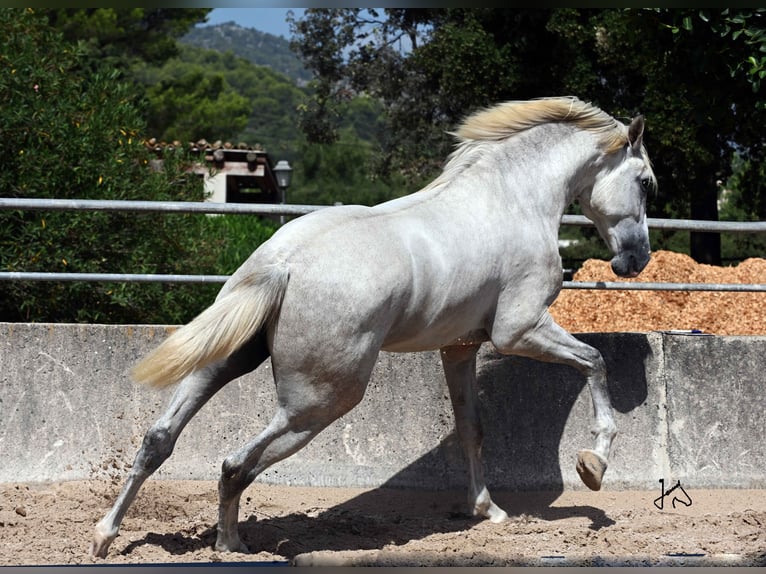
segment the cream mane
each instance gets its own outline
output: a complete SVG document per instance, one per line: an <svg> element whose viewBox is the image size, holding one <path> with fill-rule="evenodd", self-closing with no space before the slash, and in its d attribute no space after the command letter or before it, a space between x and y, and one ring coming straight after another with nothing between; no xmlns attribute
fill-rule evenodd
<svg viewBox="0 0 766 574"><path fill-rule="evenodd" d="M467 117L455 132L449 132L458 139L458 146L448 159L443 172L422 190L434 189L447 183L474 162L473 154L478 153L482 142L503 140L523 131L545 123L565 122L595 133L605 153L615 153L627 144L627 127L598 108L575 97L552 97L535 99L527 101L508 101L479 111Z"/></svg>
<svg viewBox="0 0 766 574"><path fill-rule="evenodd" d="M551 122L564 122L571 123L582 129L597 133L606 153L616 152L627 143L627 131L622 124L598 108L573 97L538 98L527 101L509 101L477 112L467 118L454 134L460 141L477 140L501 140L538 125Z"/></svg>

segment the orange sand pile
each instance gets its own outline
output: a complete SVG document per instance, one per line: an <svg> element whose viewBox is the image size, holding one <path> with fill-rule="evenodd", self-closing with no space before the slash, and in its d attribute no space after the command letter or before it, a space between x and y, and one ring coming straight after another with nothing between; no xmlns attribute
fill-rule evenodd
<svg viewBox="0 0 766 574"><path fill-rule="evenodd" d="M766 292L614 291L579 290L568 289L563 291L551 307L551 313L560 325L572 332L605 332L698 329L706 333L725 335L766 335ZM651 260L640 276L634 279L620 279L615 276L607 261L589 260L574 274L573 281L617 281L642 282L766 284L766 258L750 258L736 266L722 267L699 264L687 255L666 251L659 251L652 254Z"/></svg>

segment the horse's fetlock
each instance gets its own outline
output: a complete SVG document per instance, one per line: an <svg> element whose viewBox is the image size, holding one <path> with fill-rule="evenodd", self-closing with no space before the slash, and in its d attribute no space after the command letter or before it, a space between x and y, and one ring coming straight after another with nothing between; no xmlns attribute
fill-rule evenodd
<svg viewBox="0 0 766 574"><path fill-rule="evenodd" d="M583 361L584 368L583 372L590 377L594 377L598 379L606 379L607 370L606 363L601 352L594 348L590 348L591 353L590 356L584 357L584 363Z"/></svg>
<svg viewBox="0 0 766 574"><path fill-rule="evenodd" d="M618 432L616 424L613 421L608 423L602 423L595 426L591 429L591 433L594 437L603 436L614 438Z"/></svg>

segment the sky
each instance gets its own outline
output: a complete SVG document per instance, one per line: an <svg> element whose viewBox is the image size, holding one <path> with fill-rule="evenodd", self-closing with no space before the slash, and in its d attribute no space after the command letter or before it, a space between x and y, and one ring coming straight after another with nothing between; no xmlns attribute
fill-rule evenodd
<svg viewBox="0 0 766 574"><path fill-rule="evenodd" d="M293 10L296 17L300 17L306 8L286 8L215 8L208 15L208 21L202 26L213 25L232 21L245 28L252 28L289 39L290 35L289 25L286 21L287 11Z"/></svg>

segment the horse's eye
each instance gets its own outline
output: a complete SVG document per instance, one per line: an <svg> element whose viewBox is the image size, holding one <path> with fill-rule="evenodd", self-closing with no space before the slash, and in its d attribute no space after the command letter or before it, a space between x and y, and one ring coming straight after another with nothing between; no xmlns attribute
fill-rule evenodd
<svg viewBox="0 0 766 574"><path fill-rule="evenodd" d="M649 178L645 178L641 180L641 185L642 189L644 192L648 192L652 187L652 180Z"/></svg>

